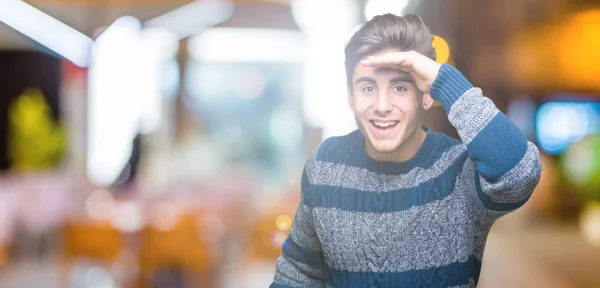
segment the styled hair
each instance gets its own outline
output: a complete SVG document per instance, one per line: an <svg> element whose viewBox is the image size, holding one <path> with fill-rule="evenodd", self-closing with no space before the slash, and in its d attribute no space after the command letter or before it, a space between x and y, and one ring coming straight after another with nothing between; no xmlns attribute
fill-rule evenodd
<svg viewBox="0 0 600 288"><path fill-rule="evenodd" d="M409 51L413 50L422 54L434 60L436 59L436 53L432 46L433 36L430 29L424 22L420 16L410 14L402 16L398 16L393 14L382 14L374 17L360 27L347 44L345 50L345 67L348 87L352 87L352 79L356 65L359 61L368 56L389 49L393 49L401 51Z"/></svg>

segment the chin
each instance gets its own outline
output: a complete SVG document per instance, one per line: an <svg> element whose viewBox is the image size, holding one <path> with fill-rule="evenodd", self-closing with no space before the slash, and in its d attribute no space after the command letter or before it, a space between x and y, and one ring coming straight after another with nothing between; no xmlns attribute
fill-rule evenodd
<svg viewBox="0 0 600 288"><path fill-rule="evenodd" d="M371 145L375 150L376 151L380 153L391 153L397 150L401 145L401 141L399 141L395 139L385 140L379 140L369 139L369 141Z"/></svg>
<svg viewBox="0 0 600 288"><path fill-rule="evenodd" d="M376 151L380 153L391 153L396 151L403 143L403 135L401 127L396 127L397 131L389 131L394 132L386 135L376 135L371 131L364 131L367 133L364 133L371 147Z"/></svg>

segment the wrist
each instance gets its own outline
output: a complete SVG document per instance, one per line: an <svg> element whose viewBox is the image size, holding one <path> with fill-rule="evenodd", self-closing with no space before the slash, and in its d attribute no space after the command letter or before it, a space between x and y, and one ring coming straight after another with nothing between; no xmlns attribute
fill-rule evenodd
<svg viewBox="0 0 600 288"><path fill-rule="evenodd" d="M440 68L440 69L430 89L430 94L433 99L440 102L447 112L457 99L467 91L473 87L473 86L458 69L444 63Z"/></svg>

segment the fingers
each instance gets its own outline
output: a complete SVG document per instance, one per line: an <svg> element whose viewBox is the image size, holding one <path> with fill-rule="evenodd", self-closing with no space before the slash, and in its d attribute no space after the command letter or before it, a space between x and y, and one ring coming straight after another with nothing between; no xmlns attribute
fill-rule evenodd
<svg viewBox="0 0 600 288"><path fill-rule="evenodd" d="M378 56L371 56L360 62L364 66L370 67L383 66L397 66L401 69L405 71L411 71L410 66L412 66L412 58L413 54L411 50L411 52L396 52L388 53ZM402 68L407 68L406 70Z"/></svg>

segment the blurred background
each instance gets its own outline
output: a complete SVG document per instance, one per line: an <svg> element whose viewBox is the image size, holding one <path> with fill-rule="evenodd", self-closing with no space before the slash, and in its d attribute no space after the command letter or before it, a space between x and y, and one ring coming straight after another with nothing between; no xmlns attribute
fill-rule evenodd
<svg viewBox="0 0 600 288"><path fill-rule="evenodd" d="M600 2L593 0L259 0L0 0L0 287L267 287L272 280L276 261L291 224L300 195L299 180L302 167L311 150L327 137L346 134L356 128L346 101L343 47L359 24L382 12L420 14L432 28L439 60L454 65L485 92L542 151L543 175L534 195L523 208L498 221L491 232L484 257L480 287L600 287L600 101ZM425 125L458 138L440 106L426 113Z"/></svg>

